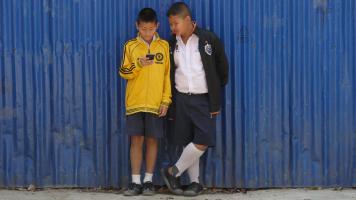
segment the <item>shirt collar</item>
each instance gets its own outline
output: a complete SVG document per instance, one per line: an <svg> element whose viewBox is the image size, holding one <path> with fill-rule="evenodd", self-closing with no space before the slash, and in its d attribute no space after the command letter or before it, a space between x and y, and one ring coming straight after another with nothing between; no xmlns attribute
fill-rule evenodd
<svg viewBox="0 0 356 200"><path fill-rule="evenodd" d="M192 36L200 38L199 37L200 33L200 29L195 21L193 22L195 26L192 34L190 37ZM182 40L181 36L176 35L172 35L175 36L176 40L178 41L178 40L182 42Z"/></svg>
<svg viewBox="0 0 356 200"><path fill-rule="evenodd" d="M188 39L189 40L191 38L198 38L198 34L197 36L194 32ZM182 36L176 36L176 40L182 42L183 42L182 38L180 37Z"/></svg>

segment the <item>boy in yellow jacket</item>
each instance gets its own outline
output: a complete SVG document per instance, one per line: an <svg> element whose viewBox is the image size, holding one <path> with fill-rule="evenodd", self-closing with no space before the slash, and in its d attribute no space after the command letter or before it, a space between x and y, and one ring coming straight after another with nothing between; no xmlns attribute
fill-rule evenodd
<svg viewBox="0 0 356 200"><path fill-rule="evenodd" d="M157 156L158 142L157 138L163 137L163 118L166 114L171 101L170 70L169 47L168 42L160 38L156 31L159 25L156 13L152 8L144 8L139 12L136 24L138 31L138 36L135 38L126 42L124 49L122 63L119 72L120 76L127 80L126 93L126 128L131 141L130 149L130 153L132 180L128 188L123 194L129 196L142 194L145 195L151 195L155 194L152 178ZM141 169L143 144L145 141L146 147L146 172L142 185L140 174Z"/></svg>

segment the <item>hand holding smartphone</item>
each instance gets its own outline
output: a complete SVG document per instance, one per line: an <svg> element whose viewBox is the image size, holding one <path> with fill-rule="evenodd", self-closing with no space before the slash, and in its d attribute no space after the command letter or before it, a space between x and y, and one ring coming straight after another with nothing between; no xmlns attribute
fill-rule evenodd
<svg viewBox="0 0 356 200"><path fill-rule="evenodd" d="M142 66L148 66L153 64L154 60L155 54L146 54L146 56L142 57L139 58L139 61Z"/></svg>
<svg viewBox="0 0 356 200"><path fill-rule="evenodd" d="M146 54L146 58L149 60L154 60L155 54Z"/></svg>

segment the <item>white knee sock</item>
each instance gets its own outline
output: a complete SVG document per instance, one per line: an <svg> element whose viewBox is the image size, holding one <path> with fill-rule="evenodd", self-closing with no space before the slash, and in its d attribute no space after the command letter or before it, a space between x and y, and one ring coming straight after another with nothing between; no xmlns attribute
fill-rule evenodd
<svg viewBox="0 0 356 200"><path fill-rule="evenodd" d="M189 167L187 171L191 182L192 183L194 182L199 183L199 177L200 171L199 167L200 161L200 157L194 164Z"/></svg>
<svg viewBox="0 0 356 200"><path fill-rule="evenodd" d="M138 174L132 174L132 182L137 184L141 184L141 182L140 175Z"/></svg>
<svg viewBox="0 0 356 200"><path fill-rule="evenodd" d="M153 174L151 173L147 173L146 171L145 176L143 182L143 183L148 182L152 182L152 180Z"/></svg>
<svg viewBox="0 0 356 200"><path fill-rule="evenodd" d="M178 177L198 160L204 152L195 147L196 146L192 143L189 143L184 149L179 159L176 163L175 165L178 170L178 173L174 176Z"/></svg>

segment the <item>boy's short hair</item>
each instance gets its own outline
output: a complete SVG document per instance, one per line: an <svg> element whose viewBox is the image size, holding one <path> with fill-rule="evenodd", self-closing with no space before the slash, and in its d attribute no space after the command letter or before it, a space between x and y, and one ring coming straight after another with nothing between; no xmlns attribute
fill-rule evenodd
<svg viewBox="0 0 356 200"><path fill-rule="evenodd" d="M150 8L144 8L142 9L141 9L137 17L137 23L144 22L152 22L156 23L158 22L157 15L154 9Z"/></svg>
<svg viewBox="0 0 356 200"><path fill-rule="evenodd" d="M192 17L190 9L186 3L182 2L175 2L177 3L173 3L168 10L166 16L167 14L167 17L173 16L177 16L178 15L182 17L184 17L188 16Z"/></svg>

